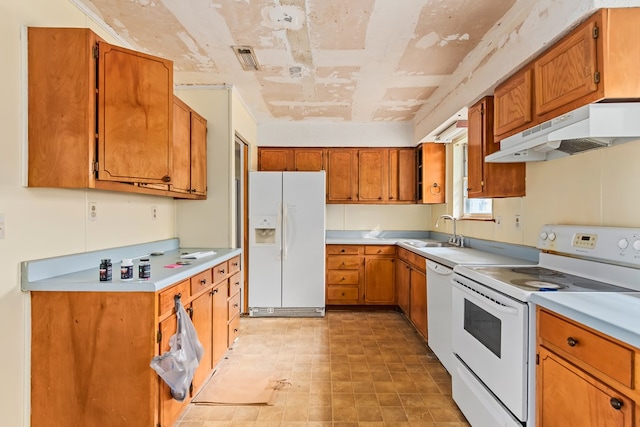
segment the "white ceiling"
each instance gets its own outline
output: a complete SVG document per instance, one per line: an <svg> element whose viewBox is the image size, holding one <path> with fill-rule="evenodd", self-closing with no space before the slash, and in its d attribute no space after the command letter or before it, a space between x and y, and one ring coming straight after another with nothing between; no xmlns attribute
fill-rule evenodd
<svg viewBox="0 0 640 427"><path fill-rule="evenodd" d="M138 50L174 60L174 83L184 85L204 85L229 84L234 86L259 122L274 120L338 122L408 122L440 85L444 85L463 59L514 4L516 0L166 0L76 0L111 28L126 45ZM231 48L235 45L248 45L253 47L262 68L258 71L244 71ZM291 75L291 67L300 67L301 75Z"/></svg>

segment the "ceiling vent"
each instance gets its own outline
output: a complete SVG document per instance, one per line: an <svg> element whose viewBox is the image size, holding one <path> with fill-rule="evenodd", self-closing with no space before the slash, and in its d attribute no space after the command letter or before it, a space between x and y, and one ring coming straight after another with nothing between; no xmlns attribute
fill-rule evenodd
<svg viewBox="0 0 640 427"><path fill-rule="evenodd" d="M254 51L251 46L233 46L234 51L240 62L242 66L245 71L256 71L260 70L260 66Z"/></svg>

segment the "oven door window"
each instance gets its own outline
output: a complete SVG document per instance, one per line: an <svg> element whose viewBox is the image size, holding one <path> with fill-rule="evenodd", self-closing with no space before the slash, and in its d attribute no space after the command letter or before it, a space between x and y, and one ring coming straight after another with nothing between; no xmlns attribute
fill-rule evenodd
<svg viewBox="0 0 640 427"><path fill-rule="evenodd" d="M501 357L501 320L480 307L465 299L464 302L464 329L481 343L499 358Z"/></svg>

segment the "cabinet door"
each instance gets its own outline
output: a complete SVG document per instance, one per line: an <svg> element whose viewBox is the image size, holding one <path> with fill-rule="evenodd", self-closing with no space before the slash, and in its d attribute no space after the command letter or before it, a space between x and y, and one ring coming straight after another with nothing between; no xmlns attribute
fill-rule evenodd
<svg viewBox="0 0 640 427"><path fill-rule="evenodd" d="M389 149L389 201L406 202L416 202L416 153L415 148L402 148L400 149Z"/></svg>
<svg viewBox="0 0 640 427"><path fill-rule="evenodd" d="M426 274L411 268L410 273L410 318L416 328L423 337L427 338L427 289Z"/></svg>
<svg viewBox="0 0 640 427"><path fill-rule="evenodd" d="M467 162L467 191L468 197L481 197L484 193L484 175L485 161L484 146L486 139L486 130L485 109L486 103L483 101L476 104L468 109L468 149Z"/></svg>
<svg viewBox="0 0 640 427"><path fill-rule="evenodd" d="M292 153L292 149L284 148L259 148L258 153L258 171L288 171L292 170L291 159Z"/></svg>
<svg viewBox="0 0 640 427"><path fill-rule="evenodd" d="M369 149L365 150L359 150L358 155L358 200L368 202L380 202L388 200L388 177L389 153L388 149Z"/></svg>
<svg viewBox="0 0 640 427"><path fill-rule="evenodd" d="M194 388L194 393L198 391L205 382L209 375L213 366L212 365L212 293L208 291L192 301L191 305L192 311L192 321L197 332L198 338L204 349L204 353L199 365L194 374L192 383Z"/></svg>
<svg viewBox="0 0 640 427"><path fill-rule="evenodd" d="M516 197L525 195L525 185L526 163L488 163L484 161L485 156L491 154L499 149L499 143L494 140L493 129L494 120L493 115L493 97L486 97L468 109L468 138L467 175L468 179L467 186L467 194L469 198L479 197L483 198Z"/></svg>
<svg viewBox="0 0 640 427"><path fill-rule="evenodd" d="M494 97L494 131L496 135L503 135L513 130L526 125L532 121L533 117L532 87L533 70L528 68L509 79L495 90Z"/></svg>
<svg viewBox="0 0 640 427"><path fill-rule="evenodd" d="M635 402L592 377L554 353L539 346L540 363L537 372L537 418L539 427L573 427L632 427Z"/></svg>
<svg viewBox="0 0 640 427"><path fill-rule="evenodd" d="M191 179L191 184L190 189L192 194L206 195L207 189L207 120L193 111L191 113L191 157L190 161Z"/></svg>
<svg viewBox="0 0 640 427"><path fill-rule="evenodd" d="M173 105L173 170L171 184L172 191L188 193L191 187L191 139L190 108L178 98L174 96Z"/></svg>
<svg viewBox="0 0 640 427"><path fill-rule="evenodd" d="M446 184L445 179L446 175L445 171L446 163L446 148L444 144L432 143L426 143L419 146L418 167L418 196L421 203L428 204L445 203L445 190Z"/></svg>
<svg viewBox="0 0 640 427"><path fill-rule="evenodd" d="M296 148L293 153L294 169L296 171L319 171L324 170L323 159L323 149L319 148L315 149L302 149Z"/></svg>
<svg viewBox="0 0 640 427"><path fill-rule="evenodd" d="M396 304L395 274L395 258L368 256L365 260L364 287L364 302L367 304Z"/></svg>
<svg viewBox="0 0 640 427"><path fill-rule="evenodd" d="M410 275L411 267L406 262L399 260L396 266L396 279L397 299L397 303L401 310L410 318L410 282L411 278Z"/></svg>
<svg viewBox="0 0 640 427"><path fill-rule="evenodd" d="M582 26L580 30L576 31L556 45L534 62L535 86L535 95L536 114L541 115L568 104L592 93L599 89L596 77L597 67L597 60L596 53L597 39L593 37L596 24L596 20L592 18L591 21Z"/></svg>
<svg viewBox="0 0 640 427"><path fill-rule="evenodd" d="M98 42L99 49L98 76L98 179L109 181L168 184L172 178L173 65L170 61L104 43Z"/></svg>
<svg viewBox="0 0 640 427"><path fill-rule="evenodd" d="M327 154L327 202L339 203L352 202L357 201L358 181L358 173L357 150L353 149L328 149Z"/></svg>
<svg viewBox="0 0 640 427"><path fill-rule="evenodd" d="M170 388L158 375L158 381L160 385L160 422L161 426L172 426L176 420L179 414L184 408L188 401L188 399L182 402L175 400L171 394ZM162 335L158 354L162 354L170 350L169 340L177 331L177 318L176 313L172 315L160 323L160 331Z"/></svg>
<svg viewBox="0 0 640 427"><path fill-rule="evenodd" d="M228 318L227 307L227 288L228 284L225 282L222 283L214 287L212 291L213 300L212 305L212 363L214 367L223 357L227 349L227 334L228 330L227 325Z"/></svg>

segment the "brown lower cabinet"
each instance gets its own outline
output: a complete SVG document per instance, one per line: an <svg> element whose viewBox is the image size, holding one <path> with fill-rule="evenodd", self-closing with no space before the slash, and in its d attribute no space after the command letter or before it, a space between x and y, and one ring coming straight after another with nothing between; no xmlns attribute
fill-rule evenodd
<svg viewBox="0 0 640 427"><path fill-rule="evenodd" d="M572 426L579 427L630 427L640 425L640 412L637 404L640 400L640 394L637 389L638 384L637 363L640 350L562 316L538 307L537 323L538 339L537 356L538 360L536 386L537 392L536 407L538 427Z"/></svg>
<svg viewBox="0 0 640 427"><path fill-rule="evenodd" d="M168 427L173 425L192 397L204 384L239 332L240 262L237 256L158 292L31 292L31 426L155 426ZM205 351L201 364L194 376L191 394L182 402L173 399L169 388L149 365L152 358L169 350L169 339L178 330L173 297L181 294L182 304L190 315Z"/></svg>
<svg viewBox="0 0 640 427"><path fill-rule="evenodd" d="M394 245L327 245L326 300L327 305L396 305L395 278L396 249Z"/></svg>
<svg viewBox="0 0 640 427"><path fill-rule="evenodd" d="M398 305L421 335L426 339L427 337L427 297L426 266L426 259L423 257L403 248L398 248L397 283L397 297Z"/></svg>

